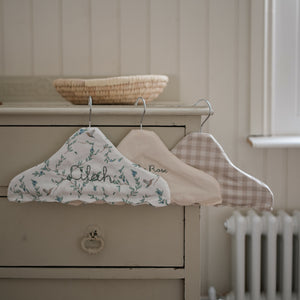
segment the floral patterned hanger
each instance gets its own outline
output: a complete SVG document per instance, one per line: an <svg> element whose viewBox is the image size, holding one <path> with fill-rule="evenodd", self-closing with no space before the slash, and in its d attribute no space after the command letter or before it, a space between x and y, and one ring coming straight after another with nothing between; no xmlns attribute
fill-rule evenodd
<svg viewBox="0 0 300 300"><path fill-rule="evenodd" d="M8 190L8 200L18 202L38 201L45 202L55 202L75 204L82 203L98 203L121 204L126 203L134 205L145 204L149 204L153 206L167 206L170 202L170 191L167 182L159 176L145 170L121 154L117 149L105 136L99 129L91 126L91 102L90 105L89 127L80 129L73 134L57 152L48 159L38 165L31 168L21 173L11 180Z"/></svg>

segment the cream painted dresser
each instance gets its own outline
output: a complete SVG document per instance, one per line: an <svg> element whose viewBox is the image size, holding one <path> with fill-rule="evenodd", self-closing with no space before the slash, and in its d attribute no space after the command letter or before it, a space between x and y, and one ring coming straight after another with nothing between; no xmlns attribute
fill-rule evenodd
<svg viewBox="0 0 300 300"><path fill-rule="evenodd" d="M0 299L11 300L20 299L25 300L30 299L57 300L61 299L84 300L96 299L113 300L195 300L200 298L200 206L187 207L171 206L163 208L156 208L148 206L132 206L88 205L76 206L48 203L29 203L23 204L11 203L6 199L7 187L10 179L22 171L48 158L80 127L86 127L88 123L88 107L63 104L48 106L2 104L0 108L0 136L1 140L0 157ZM177 107L149 106L143 124L145 130L154 130L169 148L173 147L186 133L200 129L201 115L207 114L207 109L198 107ZM92 126L97 126L116 145L133 127L138 127L143 107L119 106L93 106ZM95 229L104 242L104 248L97 254L88 254L81 246L81 241L90 231Z"/></svg>

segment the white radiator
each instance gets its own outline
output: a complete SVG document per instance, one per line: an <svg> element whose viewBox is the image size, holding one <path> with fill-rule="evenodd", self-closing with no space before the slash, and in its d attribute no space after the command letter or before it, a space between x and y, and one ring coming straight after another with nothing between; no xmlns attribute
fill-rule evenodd
<svg viewBox="0 0 300 300"><path fill-rule="evenodd" d="M286 300L300 300L300 275L299 271L300 251L299 243L300 225L300 212L295 210L291 216L283 211L279 211L276 215L269 212L265 212L260 215L251 209L246 216L236 210L233 214L224 224L226 231L232 235L233 291L225 298L228 300L275 300L279 299Z"/></svg>

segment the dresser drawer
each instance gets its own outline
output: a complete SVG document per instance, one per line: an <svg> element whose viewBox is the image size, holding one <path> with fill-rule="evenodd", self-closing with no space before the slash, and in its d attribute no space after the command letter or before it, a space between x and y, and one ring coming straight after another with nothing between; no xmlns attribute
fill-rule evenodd
<svg viewBox="0 0 300 300"><path fill-rule="evenodd" d="M52 203L27 203L23 204L11 203L5 198L0 198L0 266L112 266L116 267L133 266L145 266L182 267L184 258L184 207L172 206L161 208L156 208L148 206L114 206L106 204L97 205L93 204L76 206ZM104 248L97 254L89 254L81 247L81 242L90 228L99 227L99 233L104 242Z"/></svg>
<svg viewBox="0 0 300 300"><path fill-rule="evenodd" d="M78 127L43 127L36 126L32 127L0 127L0 136L1 140L0 155L0 165L1 169L0 176L0 187L8 186L9 183L12 178L21 172L42 162L55 153L66 141L73 133L79 129ZM174 146L184 135L185 131L185 127L153 127L149 129L154 131L163 138L164 143L170 148ZM100 127L101 130L113 144L117 146L120 141L132 129L128 127Z"/></svg>
<svg viewBox="0 0 300 300"><path fill-rule="evenodd" d="M183 280L46 280L35 280L31 279L23 280L16 279L12 280L5 280L0 280L1 299L28 300L36 299L51 300L63 300L67 299L78 300L93 300L91 299L116 300L126 299L135 300L181 300L184 298L183 285Z"/></svg>

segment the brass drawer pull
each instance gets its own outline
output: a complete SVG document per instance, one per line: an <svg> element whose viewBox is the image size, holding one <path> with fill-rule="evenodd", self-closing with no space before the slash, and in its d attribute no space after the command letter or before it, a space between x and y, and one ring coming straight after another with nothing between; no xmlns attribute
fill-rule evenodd
<svg viewBox="0 0 300 300"><path fill-rule="evenodd" d="M89 254L96 254L100 252L104 247L104 241L102 237L100 236L101 232L98 227L93 226L89 226L86 235L82 238L81 242L81 246L83 250Z"/></svg>

